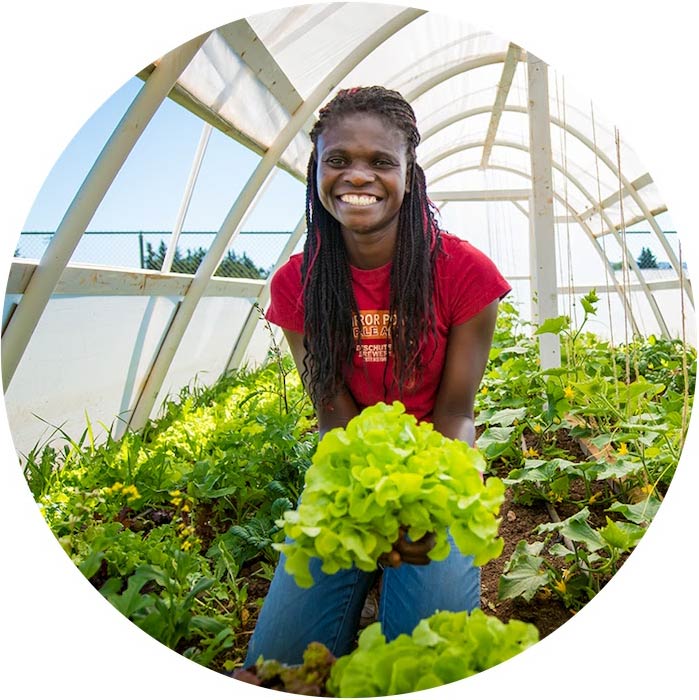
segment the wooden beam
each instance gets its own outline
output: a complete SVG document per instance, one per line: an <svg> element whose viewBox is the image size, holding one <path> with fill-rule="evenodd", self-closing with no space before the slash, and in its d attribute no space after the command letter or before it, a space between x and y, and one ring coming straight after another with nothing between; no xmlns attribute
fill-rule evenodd
<svg viewBox="0 0 699 700"><path fill-rule="evenodd" d="M619 229L627 229L630 227L647 220L646 215L640 215L628 219L621 225L615 228L605 227L602 231L595 233L595 237L599 237L610 234ZM667 207L664 205L655 209L650 212L653 217L663 213L667 212Z"/></svg>
<svg viewBox="0 0 699 700"><path fill-rule="evenodd" d="M646 281L645 285L634 283L628 284L625 288L627 292L643 292L646 287L653 292L658 291L665 291L680 290L681 286L678 278L673 279L650 281ZM599 294L612 294L617 292L617 288L613 286L601 285L577 285L572 289L569 287L559 287L558 292L565 295L572 294L586 294L594 290Z"/></svg>
<svg viewBox="0 0 699 700"><path fill-rule="evenodd" d="M97 265L71 265L65 268L54 290L53 295L98 296L185 296L194 275L124 268L120 269ZM213 277L207 286L203 296L216 297L257 298L268 282L263 279ZM23 294L37 266L37 261L25 260L15 260L11 265L6 292L8 295Z"/></svg>
<svg viewBox="0 0 699 700"><path fill-rule="evenodd" d="M558 316L556 246L553 213L553 187L548 82L548 66L530 53L527 65L530 156L532 180L532 194L530 206L530 268L536 294L533 304L532 317L537 324ZM561 361L560 340L558 334L544 333L539 336L539 354L542 370L560 366Z"/></svg>
<svg viewBox="0 0 699 700"><path fill-rule="evenodd" d="M291 115L303 104L303 99L282 69L246 19L242 19L219 28L217 32L231 49L241 58L284 109Z"/></svg>
<svg viewBox="0 0 699 700"><path fill-rule="evenodd" d="M616 191L595 206L591 207L580 213L580 217L584 219L591 218L599 212L600 208L604 209L619 202L619 192ZM630 183L628 187L622 189L622 196L629 196L632 192L637 192L644 187L652 183L653 181L650 175L646 173Z"/></svg>

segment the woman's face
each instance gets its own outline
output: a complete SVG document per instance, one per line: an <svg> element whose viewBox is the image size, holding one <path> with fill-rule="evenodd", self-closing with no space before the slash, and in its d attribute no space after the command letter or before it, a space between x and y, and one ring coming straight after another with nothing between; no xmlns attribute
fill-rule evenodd
<svg viewBox="0 0 699 700"><path fill-rule="evenodd" d="M324 207L340 224L343 235L366 236L372 234L377 238L396 237L399 211L407 188L408 163L406 142L403 133L379 117L368 113L346 115L325 128L317 140L317 187L320 200Z"/></svg>

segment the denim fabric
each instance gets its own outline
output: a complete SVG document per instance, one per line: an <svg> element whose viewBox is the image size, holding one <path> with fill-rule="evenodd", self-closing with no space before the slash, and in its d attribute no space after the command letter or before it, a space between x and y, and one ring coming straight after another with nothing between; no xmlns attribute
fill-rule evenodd
<svg viewBox="0 0 699 700"><path fill-rule="evenodd" d="M321 641L337 656L348 654L354 645L366 596L380 572L364 572L355 568L330 575L322 573L319 559L311 560L311 570L315 583L310 589L299 588L292 577L284 571L284 559L282 554L248 648L245 668L253 665L260 656L289 664L301 664L304 650L311 641ZM420 620L440 610L459 611L476 609L480 603L480 569L474 566L472 557L463 557L451 540L451 552L447 559L422 566L403 564L395 568L386 567L383 571L378 618L385 636L390 641L402 633L411 633Z"/></svg>

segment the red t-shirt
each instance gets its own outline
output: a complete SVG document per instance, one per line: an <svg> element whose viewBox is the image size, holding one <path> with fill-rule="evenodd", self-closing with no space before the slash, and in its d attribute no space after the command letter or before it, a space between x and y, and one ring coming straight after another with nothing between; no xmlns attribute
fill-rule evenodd
<svg viewBox="0 0 699 700"><path fill-rule="evenodd" d="M425 351L431 359L414 387L404 388L402 397L391 380L392 360L389 356L385 383L384 374L387 352L387 337L391 262L379 268L367 270L351 267L353 289L362 320L362 337L356 348L353 365L345 378L345 382L359 409L383 401L401 400L406 407L406 411L420 420L430 420L439 387L446 352L449 330L473 317L494 300L505 296L511 288L490 259L466 241L443 232L441 249L436 262L436 292L434 301L436 317L436 346L428 346ZM271 304L265 316L269 321L285 329L304 333L304 319L301 274L302 254L297 254L275 272L271 282Z"/></svg>

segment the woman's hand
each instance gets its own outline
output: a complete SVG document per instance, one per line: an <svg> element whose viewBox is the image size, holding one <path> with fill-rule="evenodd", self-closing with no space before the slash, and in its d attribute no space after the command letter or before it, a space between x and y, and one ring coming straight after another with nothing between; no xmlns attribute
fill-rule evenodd
<svg viewBox="0 0 699 700"><path fill-rule="evenodd" d="M421 538L413 542L407 538L407 528L401 527L399 533L399 537L393 545L392 550L379 558L379 562L385 566L396 567L403 563L415 565L426 565L431 561L428 554L435 544L435 537L434 533L427 533Z"/></svg>

